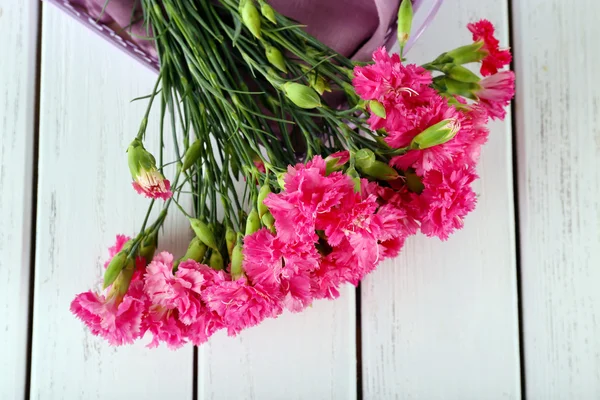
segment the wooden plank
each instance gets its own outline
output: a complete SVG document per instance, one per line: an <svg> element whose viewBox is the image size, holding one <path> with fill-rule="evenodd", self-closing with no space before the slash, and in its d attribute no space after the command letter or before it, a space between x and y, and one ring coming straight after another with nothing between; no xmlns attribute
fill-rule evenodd
<svg viewBox="0 0 600 400"><path fill-rule="evenodd" d="M516 120L518 143L518 173L521 238L521 263L526 389L528 399L600 399L600 82L597 77L600 55L598 48L600 3L596 1L566 2L558 0L513 1L517 82Z"/></svg>
<svg viewBox="0 0 600 400"><path fill-rule="evenodd" d="M362 358L365 399L520 399L520 385L515 242L511 158L511 136L510 121L492 124L490 139L483 152L479 170L481 178L474 187L479 196L477 209L465 221L465 228L446 242L420 236L408 240L400 258L382 264L364 283L362 289ZM508 44L507 2L494 0L457 0L444 3L435 21L408 55L410 62L430 61L443 51L468 43L472 39L465 24L481 18L488 18L496 25L502 44Z"/></svg>
<svg viewBox="0 0 600 400"><path fill-rule="evenodd" d="M147 338L133 346L114 348L92 334L69 312L69 304L75 294L90 288L100 279L107 246L112 245L116 233L134 234L140 228L148 202L135 193L130 186L125 150L129 142L136 134L146 106L144 101L129 103L132 98L150 93L157 75L50 5L45 4L43 9L41 117L40 128L39 189L35 283L33 351L31 393L34 398L50 399L137 398L155 399L191 397L193 384L193 352L190 346L175 352L163 347L150 351L143 346L151 340ZM182 218L172 218L165 230L168 237L160 246L182 254L189 239L187 224ZM157 112L151 118L148 136L158 138ZM158 141L149 141L149 148L158 149Z"/></svg>
<svg viewBox="0 0 600 400"><path fill-rule="evenodd" d="M34 1L15 2L0 0L0 36L2 40L2 61L0 65L0 163L0 234L0 344L0 399L20 398L24 397L27 362L27 330L29 307L31 208L35 98L35 83L38 3Z"/></svg>
<svg viewBox="0 0 600 400"><path fill-rule="evenodd" d="M315 399L356 399L355 300L354 287L348 286L340 290L342 296L334 301L320 300L301 314L285 313L277 319L264 321L261 325L251 328L235 338L227 337L224 332L217 333L209 343L200 348L198 386L200 399L287 399L292 400Z"/></svg>

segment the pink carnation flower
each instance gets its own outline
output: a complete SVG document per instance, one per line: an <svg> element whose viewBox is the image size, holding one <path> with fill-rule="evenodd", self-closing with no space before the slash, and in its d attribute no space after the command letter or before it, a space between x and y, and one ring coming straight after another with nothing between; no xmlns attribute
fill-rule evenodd
<svg viewBox="0 0 600 400"><path fill-rule="evenodd" d="M165 343L169 349L176 349L181 347L187 343L187 338L189 327L181 322L178 317L178 313L176 309L169 309L158 304L154 304L149 307L147 314L143 321L145 330L152 334L152 340L146 347L153 348L157 347L161 342Z"/></svg>
<svg viewBox="0 0 600 400"><path fill-rule="evenodd" d="M381 118L372 113L368 121L373 131L384 128L388 131L401 130L406 123L407 109L424 104L437 93L429 86L432 81L431 74L422 67L415 65L403 65L398 54L389 55L384 48L380 48L373 53L374 64L354 68L355 77L353 81L357 94L364 100L377 100L384 106L386 113L386 118Z"/></svg>
<svg viewBox="0 0 600 400"><path fill-rule="evenodd" d="M203 267L210 269L209 267L201 265L192 260L188 260L180 264L175 275L172 271L173 267L173 255L167 252L161 252L155 256L152 262L147 266L144 278L144 290L153 304L159 305L168 309L177 309L179 312L179 320L186 325L188 325L195 321L202 308L200 296L201 291L206 282L204 277L200 270Z"/></svg>
<svg viewBox="0 0 600 400"><path fill-rule="evenodd" d="M268 207L275 220L278 237L285 242L299 241L316 242L315 223L317 215L321 214L338 205L342 198L353 192L353 185L348 185L348 177L337 171L326 176L326 163L320 156L316 156L305 165L300 163L294 167L288 167L288 172L285 177L285 190L278 194L270 194L264 202Z"/></svg>
<svg viewBox="0 0 600 400"><path fill-rule="evenodd" d="M509 64L512 60L512 56L509 50L499 48L499 41L494 37L495 29L492 23L485 19L483 19L475 23L471 23L466 26L473 35L473 41L483 41L484 43L482 49L488 53L486 57L482 60L482 64L480 72L484 76L492 75L498 72L498 70Z"/></svg>
<svg viewBox="0 0 600 400"><path fill-rule="evenodd" d="M506 114L505 106L508 106L515 93L514 87L515 79L514 71L503 71L494 74L483 79L479 83L482 89L475 93L479 100L479 104L486 109L491 118L503 120Z"/></svg>
<svg viewBox="0 0 600 400"><path fill-rule="evenodd" d="M423 178L424 190L420 197L426 206L424 216L421 222L421 231L428 236L437 236L443 240L447 239L450 233L463 227L463 218L475 208L476 197L471 188L471 184L477 177L471 169L450 165L443 171L430 171Z"/></svg>
<svg viewBox="0 0 600 400"><path fill-rule="evenodd" d="M459 158L464 151L464 142L462 138L468 135L468 125L464 123L465 118L464 114L448 104L446 99L438 95L426 106L420 107L412 111L413 124L408 131L396 131L390 132L386 140L389 145L396 148L406 147L410 144L413 138L431 126L446 119L453 119L459 131L454 138L445 143L427 148L410 150L402 155L391 158L390 165L405 170L413 167L420 176L432 169L440 169L444 165Z"/></svg>
<svg viewBox="0 0 600 400"><path fill-rule="evenodd" d="M145 310L145 304L141 281L132 282L126 295L121 299L114 295L101 294L90 291L78 294L72 302L70 308L71 312L86 324L92 333L106 339L111 345L118 346L131 343L143 335L142 324L142 317ZM105 292L111 291L109 287Z"/></svg>
<svg viewBox="0 0 600 400"><path fill-rule="evenodd" d="M258 287L250 286L244 278L233 281L221 281L206 288L202 293L202 298L205 302L210 310L215 312L218 316L222 318L223 323L227 329L229 335L234 336L242 330L256 325L266 318L275 317L282 312L281 304L271 297L263 290Z"/></svg>

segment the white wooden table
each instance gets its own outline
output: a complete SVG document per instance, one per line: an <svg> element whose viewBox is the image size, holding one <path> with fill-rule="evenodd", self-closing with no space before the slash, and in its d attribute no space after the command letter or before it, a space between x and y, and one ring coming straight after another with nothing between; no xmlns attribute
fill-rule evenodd
<svg viewBox="0 0 600 400"><path fill-rule="evenodd" d="M88 288L99 275L105 250L117 232L133 233L143 217L145 201L131 192L122 150L136 131L144 106L129 100L149 92L155 80L154 74L50 5L31 0L0 0L0 399L164 399L531 399L600 399L600 80L599 1L526 0L448 0L410 55L417 63L471 39L464 24L477 18L488 18L496 24L503 44L512 40L518 93L507 122L495 123L480 166L479 203L463 230L446 243L420 237L410 240L398 260L384 263L357 289L346 287L337 302L320 301L304 313L271 320L233 339L220 334L196 352L190 347L173 352L166 349L148 350L141 345L115 349L89 334L68 310L73 294ZM166 245L181 249L188 239L181 220L171 221Z"/></svg>

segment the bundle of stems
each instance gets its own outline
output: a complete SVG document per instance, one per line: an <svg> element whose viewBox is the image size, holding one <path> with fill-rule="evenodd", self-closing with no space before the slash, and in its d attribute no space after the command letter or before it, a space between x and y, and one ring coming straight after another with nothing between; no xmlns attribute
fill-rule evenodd
<svg viewBox="0 0 600 400"><path fill-rule="evenodd" d="M164 148L165 124L170 124L175 150L177 172L173 181L174 197L164 204L165 211L173 202L187 215L186 211L179 205L179 198L186 184L190 184L193 197L194 217L208 224L217 233L229 228L236 232L245 232L246 215L256 207L259 189L263 183L277 189L277 177L291 165L302 163L318 154L326 156L341 149L376 148L377 144L364 119L364 103L360 102L351 83L353 62L332 50L305 32L303 26L277 13L266 3L261 4L262 17L251 1L225 0L218 2L207 0L142 0L147 31L156 41L161 69L138 135L139 141L144 139L149 113L156 97L160 98L161 118L159 164L161 171L165 163ZM326 91L331 91L332 105L328 105L321 95ZM219 218L219 209L223 210L223 219ZM165 218L159 217L158 226Z"/></svg>

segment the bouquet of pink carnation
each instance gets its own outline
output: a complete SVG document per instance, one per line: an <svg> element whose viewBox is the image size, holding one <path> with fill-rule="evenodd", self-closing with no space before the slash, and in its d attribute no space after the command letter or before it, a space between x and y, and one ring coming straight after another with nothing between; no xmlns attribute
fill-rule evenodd
<svg viewBox="0 0 600 400"><path fill-rule="evenodd" d="M140 232L131 238L119 234L109 256L101 288L76 295L70 308L93 332L115 345L129 344L151 333L150 347L164 343L171 348L206 342L213 333L224 328L230 336L288 310L299 313L317 299L336 299L341 284L358 284L378 263L399 253L406 238L419 232L444 239L463 226L464 217L475 208L476 198L472 187L481 146L487 141L489 119L502 119L514 92L514 73L502 69L511 62L511 52L500 48L491 23L485 20L468 25L473 41L420 66L405 62L402 52L411 34L412 1L403 0L398 11L398 38L402 53L389 55L383 47L373 53L373 62L361 63L348 60L306 33L303 27L281 15L262 0L162 0L142 0L146 30L153 35L160 63L160 72L139 131L126 152L135 191L152 199ZM195 235L184 255L177 257L165 250L156 254L159 230L172 209L185 214ZM167 124L175 144L175 161L166 162L162 144L155 152L159 161L144 147L149 110L158 99L161 107L161 145ZM170 181L164 175L164 166L176 163L176 172ZM157 220L150 222L151 209L161 203ZM481 77L463 65L478 62Z"/></svg>

